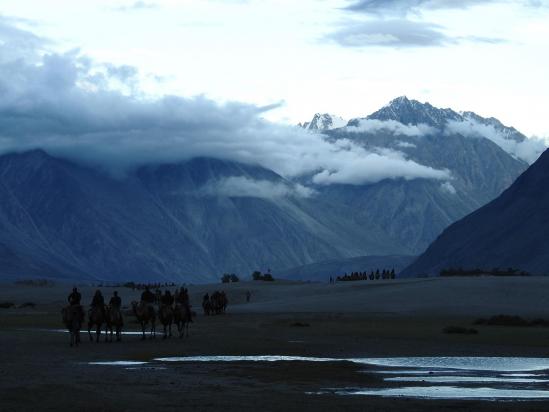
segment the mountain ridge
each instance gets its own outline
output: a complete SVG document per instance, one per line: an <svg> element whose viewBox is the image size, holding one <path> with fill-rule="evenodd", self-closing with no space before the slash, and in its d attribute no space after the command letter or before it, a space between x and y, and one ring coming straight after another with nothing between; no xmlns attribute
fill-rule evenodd
<svg viewBox="0 0 549 412"><path fill-rule="evenodd" d="M404 271L404 275L410 276L421 274L438 275L441 270L454 268L490 270L496 267L524 270L534 274L549 274L549 244L546 234L549 229L549 220L546 215L546 211L549 206L549 195L541 188L549 186L549 151L545 151L540 158L497 198L460 220L449 226L429 247L423 254Z"/></svg>

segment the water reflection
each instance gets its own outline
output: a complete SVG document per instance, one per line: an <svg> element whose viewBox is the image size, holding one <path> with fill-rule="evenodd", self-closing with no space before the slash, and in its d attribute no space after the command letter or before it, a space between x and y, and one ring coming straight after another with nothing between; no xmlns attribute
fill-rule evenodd
<svg viewBox="0 0 549 412"><path fill-rule="evenodd" d="M479 376L408 376L404 377L398 377L386 378L385 381L392 382L419 382L442 383L485 383L489 382L508 383L540 383L549 382L549 379L522 378L504 377Z"/></svg>
<svg viewBox="0 0 549 412"><path fill-rule="evenodd" d="M417 398L440 399L471 399L488 400L511 399L549 399L549 391L545 390L523 389L501 389L485 387L486 388L474 388L450 386L428 386L424 387L409 387L378 389L361 389L357 390L353 389L336 391L335 394L346 395L379 396L384 397L398 397Z"/></svg>
<svg viewBox="0 0 549 412"><path fill-rule="evenodd" d="M508 357L397 357L395 358L360 358L350 360L360 363L388 367L397 367L401 368L405 367L416 368L442 368L468 370L510 372L539 371L549 369L549 358L530 358Z"/></svg>
<svg viewBox="0 0 549 412"><path fill-rule="evenodd" d="M87 364L91 365L95 365L114 366L128 366L143 365L148 363L149 362L141 361L99 361L97 362L90 362Z"/></svg>

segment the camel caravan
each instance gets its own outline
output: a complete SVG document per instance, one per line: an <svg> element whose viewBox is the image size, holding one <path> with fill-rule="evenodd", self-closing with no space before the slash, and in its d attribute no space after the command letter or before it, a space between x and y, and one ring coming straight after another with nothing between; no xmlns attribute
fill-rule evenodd
<svg viewBox="0 0 549 412"><path fill-rule="evenodd" d="M146 339L147 329L151 338L156 338L156 324L158 319L163 328L163 340L172 336L172 326L175 325L180 338L189 336L189 326L193 321L194 314L191 310L187 288L177 289L173 295L167 289L162 296L152 293L147 286L139 302L135 301L131 303L132 312L141 326L142 332L142 340ZM124 325L124 319L121 308L122 302L116 290L107 305L105 302L101 290L96 290L87 315L88 321L88 333L90 341L94 340L93 331L95 335L95 341L98 343L104 326L105 342L112 342L115 335L117 341L121 341L122 329ZM81 295L75 287L68 298L69 305L61 310L63 322L70 334L70 346L78 346L80 342L80 331L85 321L86 315L81 304ZM225 296L222 311L226 311L227 301ZM224 300L216 296L215 302L221 302ZM217 313L219 303L215 303L215 310Z"/></svg>
<svg viewBox="0 0 549 412"><path fill-rule="evenodd" d="M228 304L228 300L226 295L224 291L215 291L210 297L208 293L203 296L202 306L205 316L225 314Z"/></svg>

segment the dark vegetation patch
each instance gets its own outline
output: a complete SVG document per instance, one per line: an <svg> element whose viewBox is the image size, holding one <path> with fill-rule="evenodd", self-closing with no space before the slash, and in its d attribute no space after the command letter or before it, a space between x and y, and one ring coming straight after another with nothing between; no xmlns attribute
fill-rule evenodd
<svg viewBox="0 0 549 412"><path fill-rule="evenodd" d="M0 308L5 309L7 309L15 307L15 304L12 302L0 302Z"/></svg>
<svg viewBox="0 0 549 412"><path fill-rule="evenodd" d="M290 325L290 326L295 327L310 327L310 324L305 322L295 322Z"/></svg>
<svg viewBox="0 0 549 412"><path fill-rule="evenodd" d="M26 302L18 306L18 308L35 308L36 306L36 304L32 302Z"/></svg>
<svg viewBox="0 0 549 412"><path fill-rule="evenodd" d="M478 319L474 322L474 325L493 326L500 326L523 327L549 327L549 320L539 318L531 320L525 319L521 317L517 316L509 315L498 315L487 319L482 318Z"/></svg>
<svg viewBox="0 0 549 412"><path fill-rule="evenodd" d="M479 268L473 269L466 269L459 267L461 268L452 268L442 269L440 272L440 276L446 277L457 276L503 276L531 276L528 272L523 271L519 269L512 268L502 269L498 268L486 269Z"/></svg>
<svg viewBox="0 0 549 412"><path fill-rule="evenodd" d="M25 280L19 280L14 283L17 285L29 286L36 287L53 287L55 284L55 282L51 280L45 279L27 279Z"/></svg>
<svg viewBox="0 0 549 412"><path fill-rule="evenodd" d="M477 330L473 328L469 328L458 326L448 326L443 329L443 333L450 334L458 334L473 335L478 334L478 330Z"/></svg>

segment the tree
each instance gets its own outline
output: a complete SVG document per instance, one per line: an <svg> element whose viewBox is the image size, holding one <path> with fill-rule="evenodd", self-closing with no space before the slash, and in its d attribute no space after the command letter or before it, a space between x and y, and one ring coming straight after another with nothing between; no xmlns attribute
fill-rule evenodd
<svg viewBox="0 0 549 412"><path fill-rule="evenodd" d="M233 273L233 274L230 275L230 281L233 282L239 282L239 279L237 275Z"/></svg>

